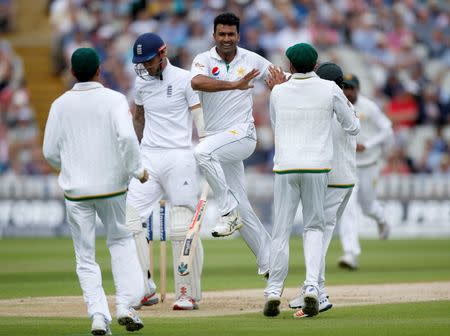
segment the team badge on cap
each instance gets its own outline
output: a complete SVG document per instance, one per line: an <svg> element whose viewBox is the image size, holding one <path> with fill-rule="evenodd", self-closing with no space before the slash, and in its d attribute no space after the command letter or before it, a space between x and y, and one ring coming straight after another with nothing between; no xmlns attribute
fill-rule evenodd
<svg viewBox="0 0 450 336"><path fill-rule="evenodd" d="M212 71L211 70L213 76L217 77L220 73L220 71L218 67L217 66L213 68Z"/></svg>

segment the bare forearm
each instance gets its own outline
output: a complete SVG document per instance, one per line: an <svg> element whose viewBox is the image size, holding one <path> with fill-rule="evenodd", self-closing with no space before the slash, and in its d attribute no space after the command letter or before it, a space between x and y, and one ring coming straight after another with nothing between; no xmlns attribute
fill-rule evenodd
<svg viewBox="0 0 450 336"><path fill-rule="evenodd" d="M194 90L206 92L216 92L221 91L232 90L236 89L236 82L223 81L219 80L212 79L206 76L202 75L198 75L191 80L191 85Z"/></svg>
<svg viewBox="0 0 450 336"><path fill-rule="evenodd" d="M145 123L145 118L144 107L140 105L136 105L136 106L133 118L133 124L139 143L141 142L143 136L143 132Z"/></svg>

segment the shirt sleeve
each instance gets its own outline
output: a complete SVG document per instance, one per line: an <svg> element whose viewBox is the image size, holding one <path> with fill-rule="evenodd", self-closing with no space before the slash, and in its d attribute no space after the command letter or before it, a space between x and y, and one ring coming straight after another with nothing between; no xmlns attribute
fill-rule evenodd
<svg viewBox="0 0 450 336"><path fill-rule="evenodd" d="M276 98L275 97L275 91L276 93L275 87L270 94L269 111L271 124L273 132L274 134L275 132L276 119L275 102Z"/></svg>
<svg viewBox="0 0 450 336"><path fill-rule="evenodd" d="M202 75L209 76L209 65L206 59L203 54L198 54L194 59L192 63L191 70L191 79L198 75Z"/></svg>
<svg viewBox="0 0 450 336"><path fill-rule="evenodd" d="M59 170L61 169L61 160L59 144L60 144L60 130L57 110L54 103L52 105L49 114L45 129L44 135L43 146L43 154L45 158L51 166Z"/></svg>
<svg viewBox="0 0 450 336"><path fill-rule="evenodd" d="M190 78L187 78L186 82L186 86L185 93L186 99L189 107L192 107L196 105L200 104L200 102L199 97L197 92L193 90L191 85Z"/></svg>
<svg viewBox="0 0 450 336"><path fill-rule="evenodd" d="M258 57L258 64L257 68L260 72L260 75L256 78L261 79L265 79L269 74L269 66L273 65L272 64L272 63L268 61L268 60L261 56L256 54Z"/></svg>
<svg viewBox="0 0 450 336"><path fill-rule="evenodd" d="M352 135L356 135L359 133L360 127L359 119L357 118L356 113L352 105L345 96L342 90L333 82L333 99L334 111L336 115L337 119L341 126L348 134Z"/></svg>
<svg viewBox="0 0 450 336"><path fill-rule="evenodd" d="M374 102L371 107L371 112L369 116L370 120L375 124L378 129L378 133L363 144L368 149L372 148L389 140L393 135L392 124L388 117L387 117Z"/></svg>
<svg viewBox="0 0 450 336"><path fill-rule="evenodd" d="M113 123L116 133L119 145L119 151L126 168L128 175L139 179L143 176L144 168L142 164L140 150L138 140L135 132L133 126L131 113L125 97L121 96L120 100L114 104L112 112L113 119Z"/></svg>

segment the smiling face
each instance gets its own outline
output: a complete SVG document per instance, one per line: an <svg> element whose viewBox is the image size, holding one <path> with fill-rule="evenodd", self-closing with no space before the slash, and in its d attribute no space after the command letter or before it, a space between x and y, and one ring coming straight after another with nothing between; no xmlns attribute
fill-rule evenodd
<svg viewBox="0 0 450 336"><path fill-rule="evenodd" d="M214 33L213 32L213 37L215 41L217 51L219 55L225 58L224 56L234 55L236 53L237 45L240 39L240 36L237 30L237 27L233 25L228 25L218 24Z"/></svg>

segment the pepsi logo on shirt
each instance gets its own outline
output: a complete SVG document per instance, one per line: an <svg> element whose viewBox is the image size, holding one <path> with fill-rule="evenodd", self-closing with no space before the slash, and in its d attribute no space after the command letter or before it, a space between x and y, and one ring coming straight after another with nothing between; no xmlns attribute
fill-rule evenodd
<svg viewBox="0 0 450 336"><path fill-rule="evenodd" d="M213 68L211 72L214 77L217 77L220 73L220 71L218 67L217 66L213 67Z"/></svg>

